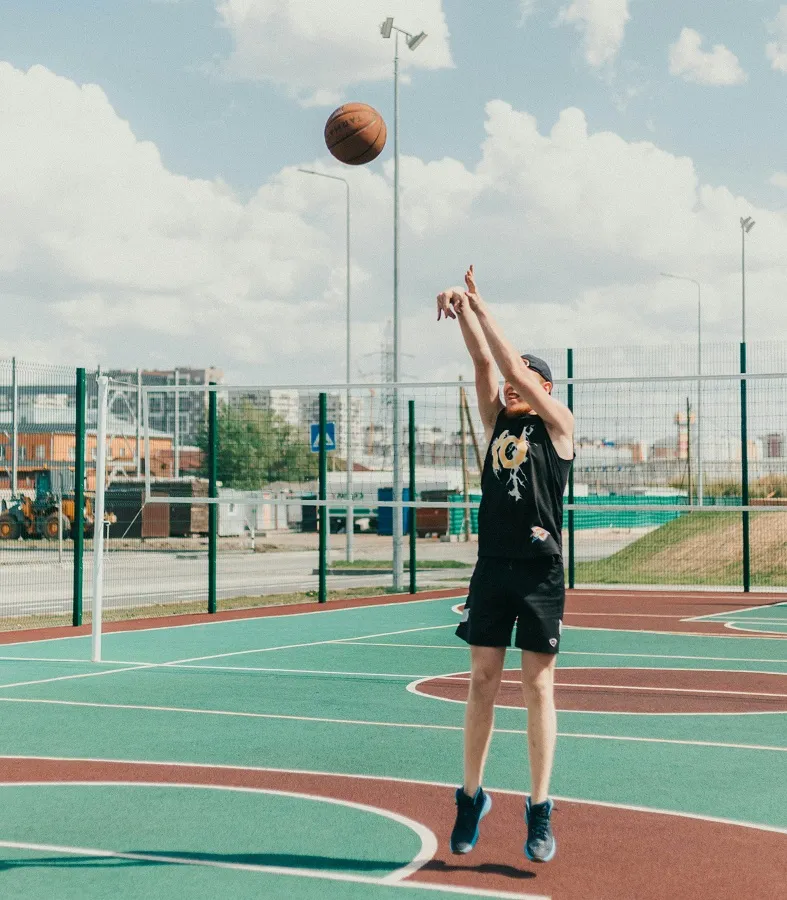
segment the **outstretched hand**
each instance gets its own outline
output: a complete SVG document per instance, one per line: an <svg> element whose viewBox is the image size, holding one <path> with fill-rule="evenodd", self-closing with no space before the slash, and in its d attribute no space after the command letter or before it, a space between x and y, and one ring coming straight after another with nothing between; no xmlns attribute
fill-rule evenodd
<svg viewBox="0 0 787 900"><path fill-rule="evenodd" d="M438 322L442 317L455 319L465 311L466 305L475 310L480 299L475 282L473 265L471 265L465 274L465 283L467 287L467 293L454 288L444 291L437 295Z"/></svg>
<svg viewBox="0 0 787 900"><path fill-rule="evenodd" d="M478 293L474 278L474 268L471 264L465 275L465 282L467 286L468 291L470 294L477 295Z"/></svg>
<svg viewBox="0 0 787 900"><path fill-rule="evenodd" d="M437 295L437 318L440 322L441 315L447 318L457 319L457 313L461 314L465 300L465 294L455 289L449 289Z"/></svg>

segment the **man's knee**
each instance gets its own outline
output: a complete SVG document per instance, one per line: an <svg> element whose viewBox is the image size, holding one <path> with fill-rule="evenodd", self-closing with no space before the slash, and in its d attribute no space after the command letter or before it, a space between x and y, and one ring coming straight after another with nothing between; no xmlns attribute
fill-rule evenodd
<svg viewBox="0 0 787 900"><path fill-rule="evenodd" d="M503 658L496 652L480 652L472 662L470 684L472 690L483 693L497 692L502 677L503 663Z"/></svg>
<svg viewBox="0 0 787 900"><path fill-rule="evenodd" d="M472 670L470 681L471 681L471 689L485 693L497 691L501 680L501 673L492 668L485 667Z"/></svg>
<svg viewBox="0 0 787 900"><path fill-rule="evenodd" d="M523 664L522 671L522 685L525 696L528 702L541 703L552 701L554 694L554 665L533 665Z"/></svg>
<svg viewBox="0 0 787 900"><path fill-rule="evenodd" d="M554 691L553 683L551 679L538 678L536 679L523 680L523 690L529 706L531 703L538 704L542 704L552 702Z"/></svg>

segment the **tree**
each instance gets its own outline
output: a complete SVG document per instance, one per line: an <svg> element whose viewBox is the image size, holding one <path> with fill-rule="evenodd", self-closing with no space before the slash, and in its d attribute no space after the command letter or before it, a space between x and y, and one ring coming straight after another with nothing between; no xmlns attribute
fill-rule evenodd
<svg viewBox="0 0 787 900"><path fill-rule="evenodd" d="M310 451L305 439L296 429L270 410L261 410L247 400L237 404L221 403L218 410L218 479L224 486L242 490L257 490L274 481L304 481L317 477L317 458ZM208 437L207 424L200 437L199 444L207 464Z"/></svg>

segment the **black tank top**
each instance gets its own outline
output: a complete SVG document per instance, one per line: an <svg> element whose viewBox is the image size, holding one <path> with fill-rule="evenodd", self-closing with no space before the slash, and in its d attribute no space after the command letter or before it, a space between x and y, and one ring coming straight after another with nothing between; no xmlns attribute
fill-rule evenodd
<svg viewBox="0 0 787 900"><path fill-rule="evenodd" d="M487 452L481 481L482 493L478 521L479 557L532 558L547 555L562 555L563 496L572 462L558 456L543 420L536 415L506 416L504 409L498 416Z"/></svg>

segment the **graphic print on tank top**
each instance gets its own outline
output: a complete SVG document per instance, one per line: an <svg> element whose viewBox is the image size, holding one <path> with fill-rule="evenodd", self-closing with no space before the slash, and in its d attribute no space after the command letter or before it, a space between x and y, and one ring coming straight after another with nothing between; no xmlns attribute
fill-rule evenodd
<svg viewBox="0 0 787 900"><path fill-rule="evenodd" d="M500 411L491 436L481 480L482 496L478 516L479 557L526 558L561 555L563 496L572 462L559 457L544 421L534 414L508 416L504 410Z"/></svg>
<svg viewBox="0 0 787 900"><path fill-rule="evenodd" d="M517 501L521 500L527 485L526 463L530 449L529 438L534 430L534 426L525 425L519 437L505 430L494 440L491 446L491 455L493 471L498 479L507 477L508 491L509 495Z"/></svg>

